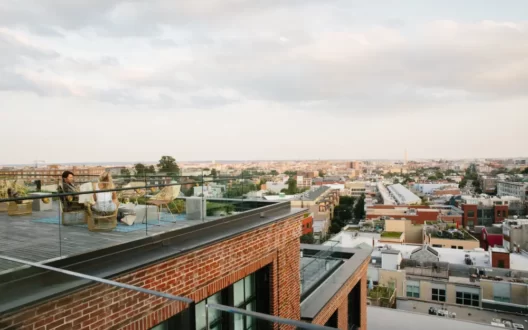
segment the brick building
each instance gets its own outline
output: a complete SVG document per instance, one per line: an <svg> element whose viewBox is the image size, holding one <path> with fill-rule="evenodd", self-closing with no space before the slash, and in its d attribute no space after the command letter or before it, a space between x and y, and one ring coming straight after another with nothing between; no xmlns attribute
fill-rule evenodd
<svg viewBox="0 0 528 330"><path fill-rule="evenodd" d="M437 221L442 211L436 209L432 209L427 206L415 206L397 205L399 206L391 205L375 205L367 208L366 219L405 219L411 220L412 224L423 224L430 221Z"/></svg>
<svg viewBox="0 0 528 330"><path fill-rule="evenodd" d="M272 324L282 324L279 319L274 323L267 322L265 317L275 317L342 329L367 329L366 314L367 269L370 259L370 251L337 248L331 253L332 265L321 272L303 272L300 264L318 253L325 246L301 245L299 241L305 209L291 207L289 202L271 203L234 215L157 235L140 238L126 243L45 262L45 267L53 267L56 271L43 270L38 267L17 268L0 275L0 329L207 329L206 323L213 329L272 329ZM64 269L98 279L110 279L120 283L188 299L189 303L164 298L60 273ZM316 265L309 261L310 268Z"/></svg>

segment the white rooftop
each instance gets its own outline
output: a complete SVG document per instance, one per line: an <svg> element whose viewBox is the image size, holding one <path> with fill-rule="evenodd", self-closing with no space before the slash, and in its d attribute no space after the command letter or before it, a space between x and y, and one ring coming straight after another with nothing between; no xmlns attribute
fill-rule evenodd
<svg viewBox="0 0 528 330"><path fill-rule="evenodd" d="M469 254L474 266L484 268L491 268L489 252L482 249L470 250L464 250L445 248L438 248L434 248L439 254L439 262L446 262L454 264L465 264L465 255ZM353 248L363 243L372 246L373 237L368 235L376 235L376 234L356 232L343 231L332 238L332 241L340 241L339 247ZM411 252L421 245L417 244L395 244L379 242L379 234L378 237L374 237L374 250L371 257L381 257L381 251L375 248L378 247L390 246L391 249L399 250L402 254L402 258L410 258ZM528 271L528 257L517 253L510 253L510 269L524 271ZM354 236L358 233L359 236Z"/></svg>
<svg viewBox="0 0 528 330"><path fill-rule="evenodd" d="M392 196L398 203L399 204L410 204L421 203L421 198L416 195L408 189L402 185L400 184L394 184L387 187Z"/></svg>

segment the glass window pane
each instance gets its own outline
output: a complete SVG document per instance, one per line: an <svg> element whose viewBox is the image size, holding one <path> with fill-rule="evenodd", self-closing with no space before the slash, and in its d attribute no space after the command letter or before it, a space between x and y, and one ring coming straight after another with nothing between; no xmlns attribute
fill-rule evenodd
<svg viewBox="0 0 528 330"><path fill-rule="evenodd" d="M445 296L439 296L440 300L439 298L439 301L445 302Z"/></svg>
<svg viewBox="0 0 528 330"><path fill-rule="evenodd" d="M479 295L477 294L473 294L472 297L473 300L477 300L478 302L479 298Z"/></svg>
<svg viewBox="0 0 528 330"><path fill-rule="evenodd" d="M244 280L242 279L234 284L233 286L234 294L234 305L237 306L238 306L244 302Z"/></svg>
<svg viewBox="0 0 528 330"><path fill-rule="evenodd" d="M243 315L239 313L235 313L234 316L234 330L244 330L244 315Z"/></svg>
<svg viewBox="0 0 528 330"><path fill-rule="evenodd" d="M471 294L469 293L464 293L463 297L465 298L463 299L470 299L471 298Z"/></svg>
<svg viewBox="0 0 528 330"><path fill-rule="evenodd" d="M196 329L202 329L206 327L205 321L206 317L205 316L205 300L196 304L195 309Z"/></svg>
<svg viewBox="0 0 528 330"><path fill-rule="evenodd" d="M209 322L212 323L219 319L220 319L222 311L210 308L208 309L209 313ZM219 292L206 299L207 303L221 304L221 292Z"/></svg>
<svg viewBox="0 0 528 330"><path fill-rule="evenodd" d="M413 295L413 293L409 291L407 291L407 297L412 297Z"/></svg>
<svg viewBox="0 0 528 330"><path fill-rule="evenodd" d="M244 279L245 287L245 298L246 300L253 296L255 292L254 287L255 287L254 274L251 274Z"/></svg>
<svg viewBox="0 0 528 330"><path fill-rule="evenodd" d="M255 318L251 316L246 316L246 330L253 329L255 326ZM251 311L256 311L256 301L253 301L246 306L246 310Z"/></svg>
<svg viewBox="0 0 528 330"><path fill-rule="evenodd" d="M477 307L479 307L479 301L477 300L473 300L472 302L472 306Z"/></svg>
<svg viewBox="0 0 528 330"><path fill-rule="evenodd" d="M456 292L456 296L457 298L461 298L462 296L462 292Z"/></svg>

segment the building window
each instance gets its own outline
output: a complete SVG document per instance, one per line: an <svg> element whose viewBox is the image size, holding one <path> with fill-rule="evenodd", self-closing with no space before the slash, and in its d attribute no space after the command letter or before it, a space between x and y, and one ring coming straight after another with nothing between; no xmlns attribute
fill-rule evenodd
<svg viewBox="0 0 528 330"><path fill-rule="evenodd" d="M419 286L411 285L407 285L407 297L415 298L419 298L420 296L420 290Z"/></svg>
<svg viewBox="0 0 528 330"><path fill-rule="evenodd" d="M463 246L457 246L459 247L457 248L462 250L463 248Z"/></svg>
<svg viewBox="0 0 528 330"><path fill-rule="evenodd" d="M475 214L474 210L469 210L467 214L468 217L474 217L475 215Z"/></svg>
<svg viewBox="0 0 528 330"><path fill-rule="evenodd" d="M457 246L451 246L452 249L457 249Z"/></svg>
<svg viewBox="0 0 528 330"><path fill-rule="evenodd" d="M498 260L498 268L505 268L505 264L504 260Z"/></svg>
<svg viewBox="0 0 528 330"><path fill-rule="evenodd" d="M446 300L446 291L445 289L441 289L433 288L432 291L432 300L434 301L438 301L445 302Z"/></svg>
<svg viewBox="0 0 528 330"><path fill-rule="evenodd" d="M441 248L444 246L440 244L433 244L432 246L434 247Z"/></svg>
<svg viewBox="0 0 528 330"><path fill-rule="evenodd" d="M233 295L233 300L234 306L243 309L250 311L256 311L256 299L255 280L255 276L256 275L252 274L237 282L233 286L234 290ZM247 317L239 314L235 314L234 319L234 330L249 330L255 328L255 319L252 317Z"/></svg>
<svg viewBox="0 0 528 330"><path fill-rule="evenodd" d="M510 298L508 297L494 296L493 300L499 302L503 302L508 303L510 302Z"/></svg>
<svg viewBox="0 0 528 330"><path fill-rule="evenodd" d="M196 304L195 309L195 314L196 330L202 330L206 329L206 310L205 305L209 303L222 304L226 300L225 295L221 294L225 291L221 291ZM210 329L222 329L223 320L223 316L221 311L209 308L208 313L209 325Z"/></svg>
<svg viewBox="0 0 528 330"><path fill-rule="evenodd" d="M479 307L479 294L474 294L465 292L461 292L457 291L456 294L456 303L458 304L476 307Z"/></svg>

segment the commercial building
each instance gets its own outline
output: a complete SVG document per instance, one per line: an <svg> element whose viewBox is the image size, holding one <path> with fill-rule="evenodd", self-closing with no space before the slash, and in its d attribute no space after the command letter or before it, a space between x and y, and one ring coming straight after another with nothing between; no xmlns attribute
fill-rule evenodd
<svg viewBox="0 0 528 330"><path fill-rule="evenodd" d="M74 230L76 239L58 241L63 251L69 251L82 241L93 242L89 251L31 263L21 259L31 249L37 249L33 255L50 251L51 242L26 242L25 249L4 250L0 255L0 266L12 267L0 275L0 328L25 329L239 329L269 328L272 324L285 328L287 324L302 328L304 323L343 329L367 329L366 312L367 269L371 251L346 248L328 250L325 246L301 245L299 241L305 209L292 207L289 202L276 203L255 201L246 201L246 211L226 217L201 221L183 228L166 227L160 231L142 237L137 234L119 244L102 247L103 240L119 236L119 231L99 239L100 232L82 235L84 228L63 228L66 238ZM325 266L330 261L333 267Z"/></svg>
<svg viewBox="0 0 528 330"><path fill-rule="evenodd" d="M420 193L428 195L433 194L435 191L444 189L453 188L458 188L458 184L450 183L418 183L413 185L412 186L412 190L413 189Z"/></svg>
<svg viewBox="0 0 528 330"><path fill-rule="evenodd" d="M412 204L421 204L421 198L416 195L404 186L400 184L394 184L387 187L387 188L392 198L399 204L409 205Z"/></svg>
<svg viewBox="0 0 528 330"><path fill-rule="evenodd" d="M523 182L501 181L497 181L497 196L511 196L516 197L523 201L523 202L527 200L528 194L528 182Z"/></svg>
<svg viewBox="0 0 528 330"><path fill-rule="evenodd" d="M395 219L399 220L404 219L410 220L414 224L423 224L429 221L432 222L436 222L440 218L441 211L436 209L432 209L427 206L391 205L374 205L366 208L366 218L371 220L378 219L382 220Z"/></svg>
<svg viewBox="0 0 528 330"><path fill-rule="evenodd" d="M353 182L346 182L344 186L347 195L357 198L364 194L366 194L366 183L364 182L360 182L357 181Z"/></svg>

